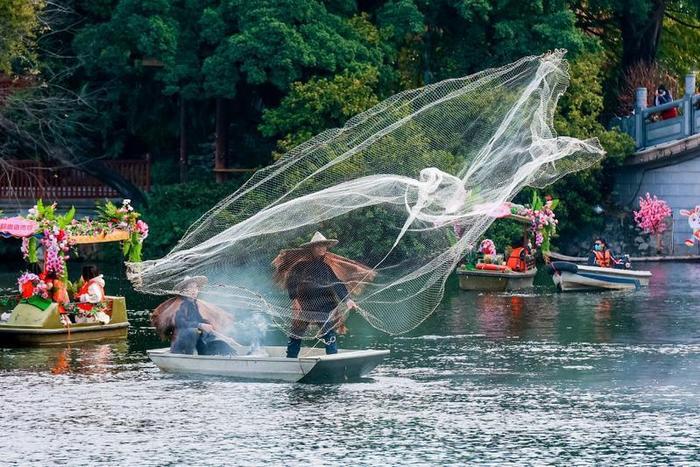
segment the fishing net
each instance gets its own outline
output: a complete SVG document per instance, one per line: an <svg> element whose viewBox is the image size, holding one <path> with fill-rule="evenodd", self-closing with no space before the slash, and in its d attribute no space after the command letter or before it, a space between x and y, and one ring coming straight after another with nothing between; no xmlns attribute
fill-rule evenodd
<svg viewBox="0 0 700 467"><path fill-rule="evenodd" d="M448 275L494 220L493 212L527 185L541 187L568 173L590 166L604 155L597 141L557 137L551 124L556 105L569 80L563 51L526 58L501 68L491 69L464 78L452 79L397 94L349 120L343 128L327 130L285 154L278 162L257 172L245 185L222 201L194 223L171 252L160 259L129 265L127 274L139 291L156 294L176 293L173 286L188 275L205 275L210 280L199 297L235 314L263 313L277 326L295 337L319 336L344 324L349 298L357 304L355 310L373 326L390 334L401 334L415 328L433 312L441 300ZM314 256L312 245L329 245L332 255ZM306 246L317 231L338 245L316 236L314 243ZM454 236L454 225L459 225L461 237Z"/></svg>

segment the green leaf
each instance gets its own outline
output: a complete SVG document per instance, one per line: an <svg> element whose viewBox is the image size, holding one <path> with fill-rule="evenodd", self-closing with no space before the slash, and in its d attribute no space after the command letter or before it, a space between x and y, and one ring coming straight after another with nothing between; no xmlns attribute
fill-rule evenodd
<svg viewBox="0 0 700 467"><path fill-rule="evenodd" d="M28 261L33 264L38 262L37 251L37 241L36 237L32 236L29 240L28 245Z"/></svg>

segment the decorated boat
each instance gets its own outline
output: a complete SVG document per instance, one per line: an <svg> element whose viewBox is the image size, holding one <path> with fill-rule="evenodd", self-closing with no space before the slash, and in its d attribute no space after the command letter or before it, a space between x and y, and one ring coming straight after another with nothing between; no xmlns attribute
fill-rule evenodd
<svg viewBox="0 0 700 467"><path fill-rule="evenodd" d="M571 262L555 261L548 265L547 269L559 291L619 290L633 290L648 286L652 273L648 271L631 270L579 265Z"/></svg>
<svg viewBox="0 0 700 467"><path fill-rule="evenodd" d="M506 271L472 270L465 268L457 269L457 274L459 278L459 285L462 290L483 291L508 291L521 290L533 287L534 279L538 269L535 267L524 272Z"/></svg>
<svg viewBox="0 0 700 467"><path fill-rule="evenodd" d="M530 207L505 202L489 212L493 218L512 220L523 225L522 239L520 246L506 250L506 259L501 255L497 255L495 244L489 238L482 241L479 251L483 256L474 264L463 264L456 270L459 280L459 286L462 290L477 291L515 291L533 287L535 277L537 273L534 256L527 246L532 243L545 254L549 251L550 239L555 234L557 222L553 212L559 202L548 197L543 200L534 192Z"/></svg>
<svg viewBox="0 0 700 467"><path fill-rule="evenodd" d="M126 337L129 325L124 297L104 295L104 280L97 274L86 279L81 277L73 283L69 280L66 264L70 253L79 245L121 241L123 252L130 261L140 261L141 245L148 233L148 228L126 199L120 207L108 202L98 209L98 216L94 219L74 220L75 209L59 216L55 204L45 206L40 200L26 217L0 218L0 236L22 239L22 254L34 272L24 272L18 280L18 294L4 299L14 304L0 316L0 345L17 346L49 345L120 338Z"/></svg>
<svg viewBox="0 0 700 467"><path fill-rule="evenodd" d="M171 353L169 348L148 350L148 356L162 371L173 373L228 377L245 380L291 382L314 383L328 383L355 380L366 376L390 354L389 350L362 350L340 349L337 354L326 355L322 348L303 348L298 358L286 358L286 347L278 346L265 346L253 355L246 355L248 347L240 347L238 356L205 356Z"/></svg>

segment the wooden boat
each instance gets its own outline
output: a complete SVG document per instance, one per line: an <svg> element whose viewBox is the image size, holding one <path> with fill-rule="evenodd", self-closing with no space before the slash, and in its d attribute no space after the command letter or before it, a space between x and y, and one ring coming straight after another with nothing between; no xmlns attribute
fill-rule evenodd
<svg viewBox="0 0 700 467"><path fill-rule="evenodd" d="M20 303L12 310L9 320L0 324L0 346L22 346L51 345L120 338L126 338L129 326L124 297L106 297L110 305L111 320L108 324L94 323L77 323L65 326L61 323L57 303L52 303L44 310L29 303Z"/></svg>
<svg viewBox="0 0 700 467"><path fill-rule="evenodd" d="M537 269L534 265L534 257L528 263L528 269L522 272L518 271L504 270L476 269L467 269L463 267L456 270L459 280L459 286L461 290L476 291L511 291L532 288ZM528 228L530 224L530 220L526 217L514 214L508 214L499 218L513 220L523 225L523 243L527 245L528 237Z"/></svg>
<svg viewBox="0 0 700 467"><path fill-rule="evenodd" d="M64 324L61 319L57 303L48 299L33 301L37 297L33 296L21 300L13 309L7 321L0 321L0 346L27 346L61 344L122 338L127 336L129 326L124 297L106 296L107 304L105 311L110 317L108 324L103 324L94 319L90 322ZM33 237L39 238L42 233L37 233L38 225L36 221L20 217L0 219L0 236L31 239ZM129 233L125 230L116 229L108 233L97 233L93 235L72 235L70 245L99 244L109 242L120 242L129 239Z"/></svg>
<svg viewBox="0 0 700 467"><path fill-rule="evenodd" d="M600 267L578 265L574 263L561 261L556 261L548 265L547 269L559 291L611 290L637 289L648 286L652 273L648 271L641 271L625 269L604 268Z"/></svg>
<svg viewBox="0 0 700 467"><path fill-rule="evenodd" d="M537 268L533 268L524 272L478 270L458 269L456 273L459 278L459 286L462 290L481 291L507 291L527 289L533 287L534 278L537 272Z"/></svg>
<svg viewBox="0 0 700 467"><path fill-rule="evenodd" d="M261 347L268 355L245 355L248 347L240 347L238 356L203 356L171 353L168 348L147 351L149 357L163 372L228 377L245 380L320 383L341 382L361 378L367 375L389 355L389 350L358 350L342 349L336 354L326 355L324 349L306 348L302 350L299 358L286 358L286 347L278 346Z"/></svg>

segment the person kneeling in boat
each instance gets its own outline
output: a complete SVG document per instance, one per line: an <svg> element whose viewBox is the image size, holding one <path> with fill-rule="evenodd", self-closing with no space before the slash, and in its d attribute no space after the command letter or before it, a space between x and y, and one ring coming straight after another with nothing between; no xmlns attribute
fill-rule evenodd
<svg viewBox="0 0 700 467"><path fill-rule="evenodd" d="M76 294L79 302L77 306L83 313L87 315L92 314L95 321L104 324L108 324L111 320L110 316L101 309L106 302L106 298L104 290L105 284L103 277L95 266L89 265L83 267L81 276L84 282Z"/></svg>
<svg viewBox="0 0 700 467"><path fill-rule="evenodd" d="M174 287L174 291L180 295L170 299L158 306L154 311L151 318L152 323L160 335L164 340L171 339L170 352L178 354L194 354L196 349L198 355L238 355L233 346L236 343L219 332L230 326L230 320L224 311L202 301L197 298L201 289L208 283L208 279L204 276L187 277Z"/></svg>
<svg viewBox="0 0 700 467"><path fill-rule="evenodd" d="M334 354L338 352L336 328L341 329L344 325L337 306L344 301L349 311L357 306L352 299L349 290L356 294L361 290L362 283L370 281L374 278L376 272L358 262L328 252L329 248L336 245L339 241L325 238L320 232L316 232L310 242L302 244L299 248L282 250L272 263L275 268L274 282L286 289L292 302L292 321L286 356L290 358L297 358L301 348L301 339L309 325L318 325L320 329L319 333L325 345L326 354Z"/></svg>
<svg viewBox="0 0 700 467"><path fill-rule="evenodd" d="M629 269L631 266L629 262L629 258L625 256L619 259L615 258L612 253L608 248L607 242L601 236L595 240L592 251L589 256L588 261L588 266L595 266L607 268L624 269Z"/></svg>

